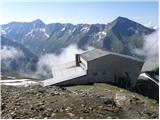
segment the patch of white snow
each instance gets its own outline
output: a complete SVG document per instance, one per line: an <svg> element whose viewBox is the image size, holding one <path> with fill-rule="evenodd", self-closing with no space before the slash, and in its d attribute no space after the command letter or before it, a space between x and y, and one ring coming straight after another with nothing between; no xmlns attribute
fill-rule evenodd
<svg viewBox="0 0 160 120"><path fill-rule="evenodd" d="M61 30L61 31L65 31L66 28L64 26Z"/></svg>
<svg viewBox="0 0 160 120"><path fill-rule="evenodd" d="M44 34L47 38L50 37L49 34L45 33Z"/></svg>
<svg viewBox="0 0 160 120"><path fill-rule="evenodd" d="M106 32L102 31L101 33L100 31L97 35L98 37L97 41L99 41L103 39L104 39L104 37L108 34Z"/></svg>
<svg viewBox="0 0 160 120"><path fill-rule="evenodd" d="M80 31L84 32L88 32L90 28L88 26L84 26Z"/></svg>

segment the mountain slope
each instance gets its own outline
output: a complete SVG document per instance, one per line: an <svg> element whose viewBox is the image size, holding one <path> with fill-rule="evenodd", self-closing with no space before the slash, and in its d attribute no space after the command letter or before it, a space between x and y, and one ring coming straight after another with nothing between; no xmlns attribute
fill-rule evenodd
<svg viewBox="0 0 160 120"><path fill-rule="evenodd" d="M136 48L141 48L143 45L143 37L146 35L150 34L156 30L152 29L151 29L144 26L140 24L126 18L120 17L117 18L117 19L112 22L108 24L109 28L109 33L106 37L103 42L104 48L106 48L111 51L117 52L125 54L132 55L132 53L131 51Z"/></svg>
<svg viewBox="0 0 160 120"><path fill-rule="evenodd" d="M5 37L1 36L1 70L2 74L9 74L11 75L16 74L20 75L22 73L28 72L32 72L36 70L36 64L38 60L38 57L29 51L29 50L19 43L16 42Z"/></svg>

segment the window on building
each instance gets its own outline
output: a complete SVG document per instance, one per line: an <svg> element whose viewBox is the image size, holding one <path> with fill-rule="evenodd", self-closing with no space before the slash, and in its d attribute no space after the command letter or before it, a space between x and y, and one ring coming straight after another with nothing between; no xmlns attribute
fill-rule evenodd
<svg viewBox="0 0 160 120"><path fill-rule="evenodd" d="M106 75L106 74L105 70L103 73L102 71L102 75Z"/></svg>
<svg viewBox="0 0 160 120"><path fill-rule="evenodd" d="M94 72L93 75L96 76L99 74L96 72Z"/></svg>

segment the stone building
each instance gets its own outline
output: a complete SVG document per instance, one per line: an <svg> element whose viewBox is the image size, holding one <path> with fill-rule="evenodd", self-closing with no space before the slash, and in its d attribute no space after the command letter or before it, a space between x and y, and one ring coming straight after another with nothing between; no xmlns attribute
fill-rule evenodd
<svg viewBox="0 0 160 120"><path fill-rule="evenodd" d="M53 78L44 81L44 86L53 85L51 84L60 85L73 85L84 84L103 83L111 83L125 87L131 88L135 86L138 77L141 71L141 69L143 65L143 61L140 60L129 56L111 52L107 52L99 49L95 49L81 54L77 54L75 57L75 61L71 64L66 65L62 65L60 72L56 72L59 70L57 68L57 70L53 68Z"/></svg>

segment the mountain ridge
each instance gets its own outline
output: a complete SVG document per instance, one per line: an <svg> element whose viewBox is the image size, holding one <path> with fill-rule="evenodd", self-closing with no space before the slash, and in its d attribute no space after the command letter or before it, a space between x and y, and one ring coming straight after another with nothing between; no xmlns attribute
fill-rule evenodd
<svg viewBox="0 0 160 120"><path fill-rule="evenodd" d="M66 24L70 24L74 26L79 25L97 25L95 24L99 25L97 24L104 25L108 24L116 20L130 20L130 21L138 23L144 26L144 27L148 27L146 26L141 23L140 23L137 21L132 20L126 17L120 16L118 16L118 17L109 22L105 23L97 23L99 22L95 23L79 23L75 24L68 22L65 23L57 22L46 23L42 20L38 18L31 21L23 22L25 21L22 22L18 21L14 21L3 24L0 24L0 26L1 26L13 23L29 23L40 22L46 25L55 24L64 24L62 25Z"/></svg>
<svg viewBox="0 0 160 120"><path fill-rule="evenodd" d="M77 46L81 49L85 49L89 46L93 46L93 47L111 51L129 55L132 55L131 51L135 48L141 48L143 44L143 37L146 35L150 34L155 31L155 29L151 29L144 26L127 18L118 16L118 18L111 22L107 24L79 24L75 25L70 23L60 24L62 23L55 23L45 24L42 20L38 19L31 22L12 22L8 24L2 25L2 29L1 31L2 35L14 40L20 43L29 49L35 54L39 56L40 56L46 53L54 53L59 54L62 50L62 49L67 47L72 44L77 44Z"/></svg>

